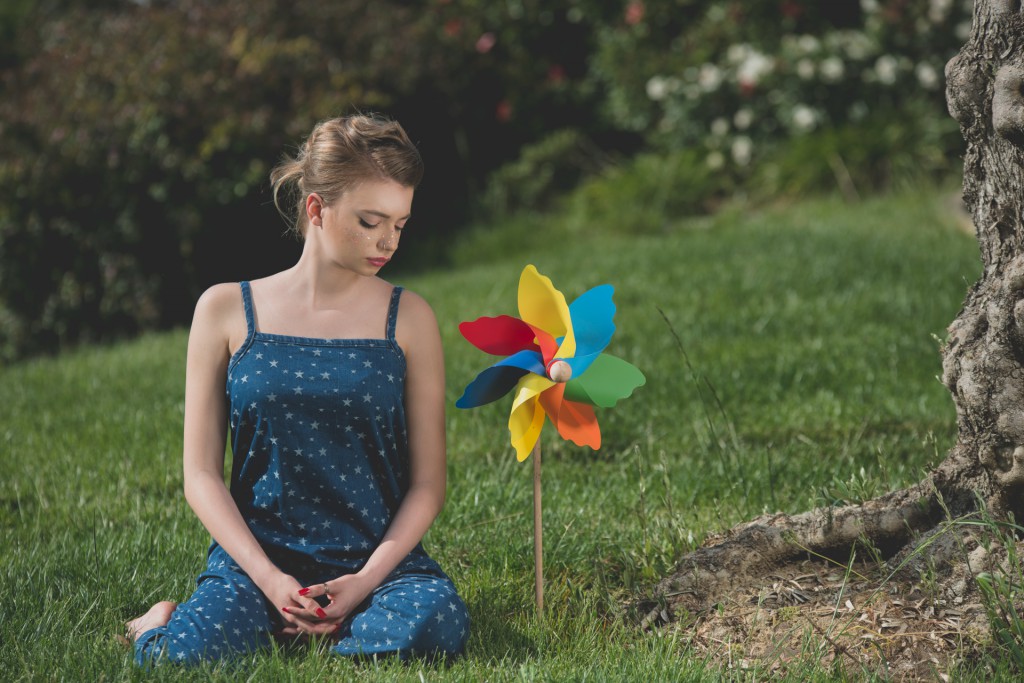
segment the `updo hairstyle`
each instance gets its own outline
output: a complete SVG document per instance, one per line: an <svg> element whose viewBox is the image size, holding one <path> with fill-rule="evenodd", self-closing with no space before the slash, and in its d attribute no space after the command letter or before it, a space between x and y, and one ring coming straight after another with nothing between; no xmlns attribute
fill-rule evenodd
<svg viewBox="0 0 1024 683"><path fill-rule="evenodd" d="M423 163L419 153L400 124L376 114L360 115L321 120L314 128L294 158L288 156L271 171L270 177L275 205L298 238L304 237L307 226L306 199L310 193L317 193L328 205L363 181L392 180L404 186L415 188L423 177ZM279 196L283 192L292 203L295 214L293 221L283 209Z"/></svg>

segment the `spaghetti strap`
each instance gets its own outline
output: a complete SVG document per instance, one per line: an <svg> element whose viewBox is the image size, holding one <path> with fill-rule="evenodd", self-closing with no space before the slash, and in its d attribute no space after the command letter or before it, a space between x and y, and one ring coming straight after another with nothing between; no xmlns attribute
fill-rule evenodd
<svg viewBox="0 0 1024 683"><path fill-rule="evenodd" d="M386 334L386 338L391 341L395 341L395 335L399 302L403 288L399 286L395 286L392 291L389 307Z"/></svg>
<svg viewBox="0 0 1024 683"><path fill-rule="evenodd" d="M245 315L247 326L247 341L252 339L256 331L254 310L250 285L249 281L242 281L240 284L242 295Z"/></svg>

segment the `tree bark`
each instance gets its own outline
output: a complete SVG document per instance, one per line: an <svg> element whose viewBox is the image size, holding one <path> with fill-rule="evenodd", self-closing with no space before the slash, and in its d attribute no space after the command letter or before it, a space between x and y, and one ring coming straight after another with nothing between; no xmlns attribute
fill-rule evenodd
<svg viewBox="0 0 1024 683"><path fill-rule="evenodd" d="M934 539L943 520L984 510L995 517L1024 519L1024 249L1024 8L1021 0L976 0L972 33L963 48L946 66L948 108L966 140L963 197L974 223L984 267L980 280L970 289L960 312L948 329L949 337L943 349L943 381L951 393L957 409L958 439L944 461L919 484L852 507L820 509L793 516L773 515L760 517L716 537L682 559L673 574L658 584L652 597L656 606L645 614L644 626L672 619L671 611L701 612L741 585L749 586L754 575L766 576L778 565L813 555L845 560L856 542L868 543L888 558L905 558L926 538Z"/></svg>

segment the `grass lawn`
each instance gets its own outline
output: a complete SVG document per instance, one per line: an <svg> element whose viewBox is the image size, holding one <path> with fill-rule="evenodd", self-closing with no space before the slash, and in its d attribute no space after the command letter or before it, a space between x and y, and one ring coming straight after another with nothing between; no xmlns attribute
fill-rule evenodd
<svg viewBox="0 0 1024 683"><path fill-rule="evenodd" d="M674 222L656 234L628 235L629 226L570 230L549 219L528 233L467 236L458 247L460 267L395 279L431 300L445 336L449 402L449 490L447 506L424 543L455 580L470 607L473 628L467 656L449 667L414 664L354 665L310 646L299 653L275 652L195 671L159 670L155 680L546 680L703 680L739 676L723 658L707 661L689 654L685 633L645 634L635 629L631 604L708 534L767 511L791 512L869 497L914 481L942 457L955 438L954 405L940 382L939 343L981 267L974 239L958 230L939 193L921 190L851 205L831 198L754 212L726 211L716 217ZM204 560L208 537L183 500L180 462L186 332L179 331L0 369L0 530L5 550L0 568L0 677L6 680L142 680L127 651L113 641L125 622L157 600L187 598ZM605 444L599 453L560 442L549 425L543 433L547 618L538 620L533 605L531 465L516 463L505 426L510 400L464 412L452 405L468 381L492 360L460 338L457 323L483 315L515 314L517 275L531 262L571 299L594 284L614 284L618 330L608 350L640 366L649 382L614 410L598 411ZM808 663L795 679L850 676ZM412 232L404 248L416 248Z"/></svg>

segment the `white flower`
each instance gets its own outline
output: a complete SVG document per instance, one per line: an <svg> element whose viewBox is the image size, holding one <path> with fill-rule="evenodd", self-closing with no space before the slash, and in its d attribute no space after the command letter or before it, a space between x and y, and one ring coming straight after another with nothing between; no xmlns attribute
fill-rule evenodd
<svg viewBox="0 0 1024 683"><path fill-rule="evenodd" d="M952 7L952 0L929 0L928 17L931 22L937 24L943 22L950 11Z"/></svg>
<svg viewBox="0 0 1024 683"><path fill-rule="evenodd" d="M713 22L720 22L724 21L729 17L725 7L718 4L713 4L707 11L707 18Z"/></svg>
<svg viewBox="0 0 1024 683"><path fill-rule="evenodd" d="M735 162L741 166L745 166L750 162L752 155L752 142L750 138L746 136L739 136L735 138L731 147L731 154Z"/></svg>
<svg viewBox="0 0 1024 683"><path fill-rule="evenodd" d="M735 114L733 118L733 123L737 130L746 130L753 123L754 117L753 112L747 108L740 108Z"/></svg>
<svg viewBox="0 0 1024 683"><path fill-rule="evenodd" d="M737 72L737 80L742 84L755 85L761 80L762 76L770 72L773 67L773 61L763 54L754 50L750 50L744 61L738 65Z"/></svg>
<svg viewBox="0 0 1024 683"><path fill-rule="evenodd" d="M937 71L932 65L925 62L919 62L915 68L915 74L920 85L927 89L935 89L939 84L939 77Z"/></svg>
<svg viewBox="0 0 1024 683"><path fill-rule="evenodd" d="M831 56L822 61L819 67L820 72L823 80L830 83L838 82L842 79L845 70L843 61L839 57Z"/></svg>
<svg viewBox="0 0 1024 683"><path fill-rule="evenodd" d="M751 46L744 43L742 44L736 44L729 46L726 53L727 59L731 64L738 64L746 59L748 55L752 50Z"/></svg>
<svg viewBox="0 0 1024 683"><path fill-rule="evenodd" d="M831 35L828 42L833 45L835 49L839 49L843 51L848 58L857 61L863 60L877 51L876 45L872 38L863 32L850 30L838 31Z"/></svg>
<svg viewBox="0 0 1024 683"><path fill-rule="evenodd" d="M647 81L646 88L647 96L654 101L659 101L665 98L668 93L668 85L665 78L661 76L654 76Z"/></svg>
<svg viewBox="0 0 1024 683"><path fill-rule="evenodd" d="M875 65L875 74L880 82L887 85L894 84L897 78L898 63L896 59L890 55L883 55L876 60Z"/></svg>
<svg viewBox="0 0 1024 683"><path fill-rule="evenodd" d="M711 92L717 89L721 83L722 79L722 74L720 69L715 64L709 63L705 63L700 67L697 80L702 89L706 92Z"/></svg>
<svg viewBox="0 0 1024 683"><path fill-rule="evenodd" d="M705 160L707 165L710 169L715 170L722 168L725 163L725 156L719 151L716 150L709 153Z"/></svg>
<svg viewBox="0 0 1024 683"><path fill-rule="evenodd" d="M801 50L802 50L806 53L816 52L820 46L820 41L815 37L811 35L801 35L797 40L797 44Z"/></svg>
<svg viewBox="0 0 1024 683"><path fill-rule="evenodd" d="M813 78L815 74L815 65L810 59L804 58L798 61L796 65L796 74L803 80L809 80Z"/></svg>
<svg viewBox="0 0 1024 683"><path fill-rule="evenodd" d="M729 132L730 128L729 122L724 118L720 117L713 120L710 126L711 134L717 137L725 136Z"/></svg>
<svg viewBox="0 0 1024 683"><path fill-rule="evenodd" d="M798 104L793 109L792 113L793 125L796 130L800 132L805 132L814 128L818 120L818 113L812 108L803 104Z"/></svg>

